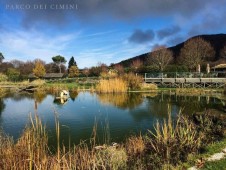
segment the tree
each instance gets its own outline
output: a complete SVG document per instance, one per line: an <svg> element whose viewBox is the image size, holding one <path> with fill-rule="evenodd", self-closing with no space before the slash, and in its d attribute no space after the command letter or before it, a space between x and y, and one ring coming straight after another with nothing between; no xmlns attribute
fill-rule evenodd
<svg viewBox="0 0 226 170"><path fill-rule="evenodd" d="M79 71L77 66L71 66L69 70L69 74L68 77L73 78L73 77L77 77L79 75Z"/></svg>
<svg viewBox="0 0 226 170"><path fill-rule="evenodd" d="M76 60L75 62L73 55L69 61L68 65L68 69L72 68L70 67L73 66L77 66Z"/></svg>
<svg viewBox="0 0 226 170"><path fill-rule="evenodd" d="M224 47L222 48L224 49L221 49L220 53L220 57L226 59L226 43Z"/></svg>
<svg viewBox="0 0 226 170"><path fill-rule="evenodd" d="M114 64L114 69L117 70L118 74L120 75L124 74L124 67L122 65L118 64L116 64L115 66Z"/></svg>
<svg viewBox="0 0 226 170"><path fill-rule="evenodd" d="M86 76L87 78L89 76L90 72L90 70L89 69L85 67L82 71L82 74Z"/></svg>
<svg viewBox="0 0 226 170"><path fill-rule="evenodd" d="M163 46L161 46L156 48L149 54L148 59L149 64L153 65L154 67L158 69L158 71L161 71L162 72L170 62L173 58L173 54L170 50Z"/></svg>
<svg viewBox="0 0 226 170"><path fill-rule="evenodd" d="M2 53L0 51L0 62L1 64L4 59L4 57Z"/></svg>
<svg viewBox="0 0 226 170"><path fill-rule="evenodd" d="M16 81L19 80L20 74L20 73L17 69L13 68L8 68L7 73L8 79L12 81Z"/></svg>
<svg viewBox="0 0 226 170"><path fill-rule="evenodd" d="M61 65L66 63L66 59L62 56L58 55L54 57L52 57L53 62L57 64L59 68L61 74L62 69L61 71Z"/></svg>
<svg viewBox="0 0 226 170"><path fill-rule="evenodd" d="M135 72L137 72L139 68L143 65L143 62L139 59L135 59L137 60L133 60L130 66Z"/></svg>
<svg viewBox="0 0 226 170"><path fill-rule="evenodd" d="M40 78L44 76L46 73L45 67L44 66L42 62L41 61L37 61L35 64L35 68L33 69L33 73L36 77Z"/></svg>
<svg viewBox="0 0 226 170"><path fill-rule="evenodd" d="M206 41L201 38L195 38L186 42L181 50L179 59L181 63L187 66L188 67L190 71L195 69L199 63L201 65L204 60L209 60L215 56L215 52L213 48L210 43Z"/></svg>

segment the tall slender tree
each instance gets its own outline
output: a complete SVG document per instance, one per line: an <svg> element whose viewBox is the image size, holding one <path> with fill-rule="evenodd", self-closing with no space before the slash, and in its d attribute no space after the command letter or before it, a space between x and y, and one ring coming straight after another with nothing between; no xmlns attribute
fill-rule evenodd
<svg viewBox="0 0 226 170"><path fill-rule="evenodd" d="M65 58L63 56L59 55L52 57L53 62L57 64L59 68L61 74L61 65L65 64L67 62Z"/></svg>
<svg viewBox="0 0 226 170"><path fill-rule="evenodd" d="M0 51L0 62L1 64L4 59L4 57L2 53Z"/></svg>
<svg viewBox="0 0 226 170"><path fill-rule="evenodd" d="M76 66L77 68L77 64L73 56L72 56L69 61L68 65L68 69L70 69L71 66Z"/></svg>

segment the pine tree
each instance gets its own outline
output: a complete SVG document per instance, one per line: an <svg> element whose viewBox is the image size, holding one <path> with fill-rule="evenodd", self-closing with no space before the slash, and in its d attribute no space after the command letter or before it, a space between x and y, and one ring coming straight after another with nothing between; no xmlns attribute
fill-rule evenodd
<svg viewBox="0 0 226 170"><path fill-rule="evenodd" d="M76 60L75 62L73 55L69 61L68 65L68 69L72 68L70 67L72 66L76 66L77 68L77 65Z"/></svg>

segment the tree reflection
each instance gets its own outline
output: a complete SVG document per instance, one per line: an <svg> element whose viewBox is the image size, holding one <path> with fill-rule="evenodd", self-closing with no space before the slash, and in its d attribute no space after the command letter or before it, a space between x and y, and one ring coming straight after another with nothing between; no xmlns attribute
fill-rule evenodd
<svg viewBox="0 0 226 170"><path fill-rule="evenodd" d="M0 98L0 115L1 115L5 108L5 104L2 98Z"/></svg>
<svg viewBox="0 0 226 170"><path fill-rule="evenodd" d="M39 91L35 91L34 94L34 98L37 103L42 103L42 101L46 98L47 94L46 92L42 90L37 90Z"/></svg>
<svg viewBox="0 0 226 170"><path fill-rule="evenodd" d="M73 90L69 92L69 95L72 101L75 101L75 99L78 95L78 92L74 90Z"/></svg>
<svg viewBox="0 0 226 170"><path fill-rule="evenodd" d="M103 94L98 94L99 101L104 104L111 105L115 106L122 109L133 109L140 105L143 101L143 97L141 93L120 93L116 94L110 93L101 93Z"/></svg>

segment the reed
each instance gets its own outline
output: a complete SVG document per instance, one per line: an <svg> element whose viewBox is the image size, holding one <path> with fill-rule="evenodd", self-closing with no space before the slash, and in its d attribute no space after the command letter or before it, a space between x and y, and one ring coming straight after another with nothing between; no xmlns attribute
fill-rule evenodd
<svg viewBox="0 0 226 170"><path fill-rule="evenodd" d="M202 140L205 136L201 136L197 131L198 128L191 119L180 114L179 115L177 121L172 121L170 112L168 115L168 119L161 124L157 121L154 131L150 131L147 135L132 136L126 140L125 144L110 145L108 134L106 136L106 143L98 148L96 140L97 134L97 124L94 126L92 135L90 139L90 146L86 142L82 142L78 145L75 145L66 149L66 147L60 143L60 129L61 125L58 119L57 113L55 113L56 136L57 144L56 153L52 153L48 147L48 136L45 129L45 127L36 113L34 116L30 115L30 125L26 127L20 138L14 143L13 139L5 134L0 130L0 169L9 170L20 170L24 169L43 170L54 169L52 170L65 169L91 169L95 170L102 169L169 169L176 166L181 161L186 161L189 154L198 152L201 145ZM109 131L109 124L105 130Z"/></svg>
<svg viewBox="0 0 226 170"><path fill-rule="evenodd" d="M99 81L99 83L96 88L96 91L102 93L112 93L123 92L127 92L127 83L123 80L120 78L112 78L114 79L109 79L107 80L103 79Z"/></svg>
<svg viewBox="0 0 226 170"><path fill-rule="evenodd" d="M178 160L182 161L186 161L189 154L193 153L197 153L201 147L203 136L199 136L201 135L196 131L196 128L193 122L187 118L179 114L178 118L176 122L172 121L171 114L169 111L168 116L168 120L164 120L162 124L161 125L158 121L156 124L154 128L154 132L150 131L149 132L150 135L147 136L146 139L149 151L153 154L154 154L159 158L162 165L166 165L166 167L172 165L176 165L178 162ZM170 110L172 109L167 109Z"/></svg>

